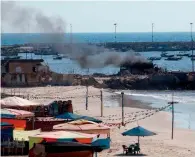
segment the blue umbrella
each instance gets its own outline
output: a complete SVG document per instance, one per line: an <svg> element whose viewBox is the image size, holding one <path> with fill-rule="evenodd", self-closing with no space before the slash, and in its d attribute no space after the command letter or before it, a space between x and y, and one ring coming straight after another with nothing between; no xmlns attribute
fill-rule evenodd
<svg viewBox="0 0 195 157"><path fill-rule="evenodd" d="M101 123L102 121L98 119L96 119L92 117L79 115L68 112L64 113L60 115L54 117L56 118L65 119L75 120L84 119L90 121L92 121L97 123Z"/></svg>
<svg viewBox="0 0 195 157"><path fill-rule="evenodd" d="M155 133L143 128L144 127L137 126L139 127L136 127L122 133L123 136L138 136L138 144L139 142L139 137L142 136L152 136L157 134Z"/></svg>

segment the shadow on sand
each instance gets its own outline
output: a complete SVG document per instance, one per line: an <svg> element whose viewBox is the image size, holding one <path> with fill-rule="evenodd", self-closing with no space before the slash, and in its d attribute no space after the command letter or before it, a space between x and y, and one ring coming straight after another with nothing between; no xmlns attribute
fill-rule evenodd
<svg viewBox="0 0 195 157"><path fill-rule="evenodd" d="M144 156L148 156L145 154L116 154L113 156L121 156L119 157L125 156L123 157L127 156L134 157Z"/></svg>

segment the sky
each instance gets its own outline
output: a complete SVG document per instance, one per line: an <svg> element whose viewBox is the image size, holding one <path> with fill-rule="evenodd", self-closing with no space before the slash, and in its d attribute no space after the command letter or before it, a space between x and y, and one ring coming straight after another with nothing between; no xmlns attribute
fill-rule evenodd
<svg viewBox="0 0 195 157"><path fill-rule="evenodd" d="M117 23L117 32L151 32L152 27L152 23L154 23L154 32L190 32L190 25L191 21L195 26L195 2L190 1L186 2L184 1L176 2L160 1L156 2L148 1L143 2L139 1L138 2L128 1L88 1L48 1L21 1L17 3L22 7L27 8L35 8L40 10L47 16L60 16L66 23L66 31L68 32L70 29L69 25L72 24L72 29L74 33L82 32L80 33L89 32L114 32L114 23ZM14 25L10 25L2 28L3 32L9 33L14 32ZM31 26L30 31L35 32Z"/></svg>

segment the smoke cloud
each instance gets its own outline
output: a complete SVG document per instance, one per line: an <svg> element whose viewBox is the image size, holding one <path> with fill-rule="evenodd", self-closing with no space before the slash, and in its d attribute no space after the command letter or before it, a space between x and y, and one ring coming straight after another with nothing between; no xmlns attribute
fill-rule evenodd
<svg viewBox="0 0 195 157"><path fill-rule="evenodd" d="M3 1L1 5L2 21L2 29L10 25L18 32L22 33L29 32L29 26L38 32L45 33L41 35L46 38L41 37L42 43L46 42L52 44L52 50L53 50L59 53L68 55L71 58L77 61L82 68L100 68L111 65L118 66L125 62L131 62L129 63L138 62L147 62L139 56L135 56L132 51L122 55L121 53L109 50L99 46L84 44L80 44L76 43L68 44L66 40L65 35L66 22L60 17L49 17L44 14L40 11L33 8L24 8L20 6L15 2L7 2Z"/></svg>

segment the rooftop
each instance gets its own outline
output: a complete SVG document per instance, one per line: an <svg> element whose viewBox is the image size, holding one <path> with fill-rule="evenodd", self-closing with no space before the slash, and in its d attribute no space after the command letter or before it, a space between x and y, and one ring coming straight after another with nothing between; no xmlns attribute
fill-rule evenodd
<svg viewBox="0 0 195 157"><path fill-rule="evenodd" d="M2 64L10 62L24 62L22 63L27 62L44 62L44 60L42 59L3 59L2 61L1 59L1 64Z"/></svg>

